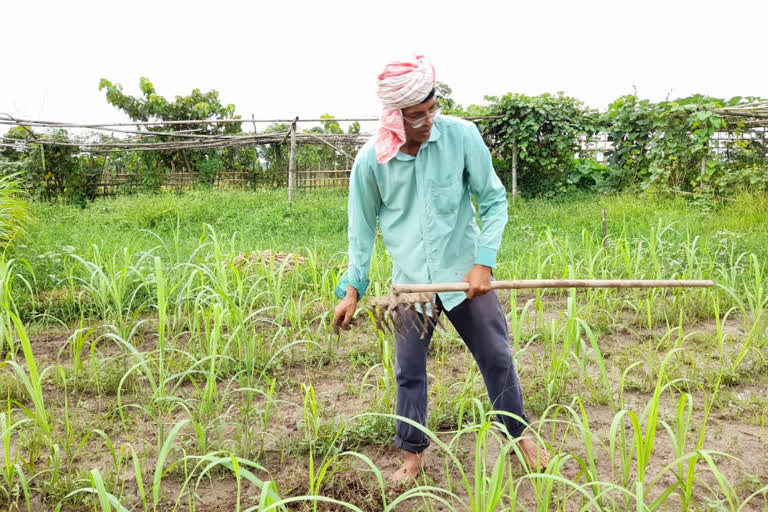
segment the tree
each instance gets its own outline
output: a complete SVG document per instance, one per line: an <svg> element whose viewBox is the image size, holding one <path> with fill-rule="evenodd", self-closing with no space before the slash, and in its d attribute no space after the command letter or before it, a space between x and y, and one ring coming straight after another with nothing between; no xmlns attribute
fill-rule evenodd
<svg viewBox="0 0 768 512"><path fill-rule="evenodd" d="M435 92L438 106L442 108L445 114L456 115L462 115L463 107L457 104L451 96L453 92L449 86L442 82L436 81Z"/></svg>
<svg viewBox="0 0 768 512"><path fill-rule="evenodd" d="M98 89L105 91L107 101L124 112L134 121L178 121L193 120L188 123L147 127L148 131L160 134L165 132L180 131L203 135L232 135L241 133L241 123L195 123L194 120L213 121L217 120L240 119L235 113L235 106L231 104L223 105L216 90L204 92L196 88L187 96L176 96L173 102L158 94L152 82L147 77L141 77L139 85L141 96L126 95L121 84L114 84L106 79L101 79ZM201 171L201 181L211 182L220 168L234 158L234 152L209 150L173 150L162 152L158 163L162 165L164 170L180 168L188 172L193 170Z"/></svg>
<svg viewBox="0 0 768 512"><path fill-rule="evenodd" d="M157 93L151 81L145 77L140 78L140 87L143 97L136 97L124 94L122 84L114 84L105 78L100 81L99 90L106 90L107 101L127 114L132 120L145 122L154 121L209 120L241 119L235 113L235 107L232 103L225 106L220 101L218 91L212 90L204 93L195 87L189 96L176 96L174 101L170 101ZM202 124L192 122L169 127L163 126L147 128L157 132L183 130L194 130L198 133L208 135L241 133L240 123Z"/></svg>

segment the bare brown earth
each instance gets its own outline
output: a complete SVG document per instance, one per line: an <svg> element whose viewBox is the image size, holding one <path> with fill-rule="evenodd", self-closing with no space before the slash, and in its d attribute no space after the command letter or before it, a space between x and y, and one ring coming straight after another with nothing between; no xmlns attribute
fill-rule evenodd
<svg viewBox="0 0 768 512"><path fill-rule="evenodd" d="M308 452L302 448L304 425L302 384L313 385L322 419L336 426L370 410L376 389L361 384L375 358L376 343L372 335L354 331L342 335L333 357L318 361L302 359L301 353L281 368L275 400L280 401L279 413L266 428L254 421L255 441L247 457L265 468L254 473L262 479L274 479L281 497L308 494ZM763 373L727 385L720 392L707 426L704 448L732 455L717 458L718 467L744 498L760 486L768 484L768 379ZM177 408L171 417L155 420L132 408L125 426L116 413L116 395L88 393L87 384L81 390L68 392L68 414L76 430L84 433L98 428L109 435L115 447L129 444L148 460L143 466L148 473L154 468L159 420L169 425L187 416L183 410ZM600 335L600 345L612 383L616 383L627 361L641 360L667 329L646 330L636 325L618 325ZM381 495L374 473L357 459L349 458L335 466L338 470L321 490L323 495L354 504L364 510L382 509ZM443 388L463 381L472 360L450 329L437 335L429 369L430 375L439 374ZM612 465L608 451L608 433L615 413L609 405L592 398L585 388L568 389L582 398L596 447L597 470L602 480L611 480ZM237 503L237 484L231 473L219 471L197 488L197 511L233 511ZM529 400L530 417L538 418L548 404L541 403L543 384L536 371L544 356L541 343L536 340L518 356L519 372ZM457 471L434 445L427 450L427 469L418 482L453 490L460 499L467 500ZM33 349L40 368L70 361L69 348L62 349L72 331L56 328L32 336ZM628 375L624 407L640 412L651 397L655 374L652 358ZM82 476L94 467L107 474L115 466L100 437L93 435L69 470ZM547 426L541 434L555 453L584 456L584 442L576 432ZM387 440L352 447L373 460L385 477L397 468L397 452ZM697 349L697 343L714 332L714 322L698 321L685 327L687 333L696 332L685 343L698 371L710 364L707 351ZM542 319L531 317L524 330L528 336L561 319L566 306L561 299L548 299ZM675 457L669 436L660 427L649 472L653 477ZM63 388L51 379L45 388L46 406L53 421L60 427L65 405ZM162 510L173 510L185 478L178 467L164 479ZM459 439L457 454L471 481L474 468L475 436L466 435ZM224 414L219 432L212 440L211 449L227 446L241 430ZM694 387L689 390L695 406L690 439L696 440L704 415L705 393ZM223 381L218 385L224 411L245 405L241 394L227 393L236 383ZM147 391L145 384L137 378L123 398L124 403L141 403ZM241 488L240 502L244 508L255 504L261 490L247 481ZM518 504L530 510L536 502L532 485L524 484L519 489ZM125 496L135 496L135 477L128 462L121 473ZM404 503L399 510L448 510L435 501L428 505L418 500ZM670 392L663 401L660 418L671 420L678 400ZM54 497L35 495L33 510L52 510L56 504ZM744 328L737 319L731 319L724 329L734 339L744 336ZM566 462L562 473L575 479L579 477L579 467L573 459ZM768 505L765 496L755 499L746 510L764 510ZM101 357L117 355L117 348L105 344L97 349ZM449 443L456 424L441 427L440 438ZM499 443L490 443L487 460L492 464L499 452ZM407 488L389 486L385 494L391 501ZM683 357L674 369L683 378L690 369ZM181 442L191 450L194 445L192 432L185 430ZM182 396L194 396L195 387L186 383L178 393ZM148 349L152 343L151 321L141 348ZM85 510L89 507L65 504L62 510ZM477 397L485 396L481 381L474 386ZM383 374L380 367L373 370L368 382ZM659 484L660 488L672 483L670 473ZM318 510L344 510L323 503ZM21 390L16 399L29 406ZM716 486L715 478L706 476L703 481ZM308 505L296 504L291 509L312 509ZM590 375L598 379L597 368L591 365ZM188 496L178 506L186 511ZM128 500L128 508L139 504L138 500ZM513 461L517 475L525 472ZM263 405L263 399L257 398L252 405ZM145 474L144 482L151 482L151 474ZM578 509L577 501L565 508ZM526 298L518 297L518 304L524 304ZM454 501L456 509L465 508ZM700 461L699 472L705 472Z"/></svg>

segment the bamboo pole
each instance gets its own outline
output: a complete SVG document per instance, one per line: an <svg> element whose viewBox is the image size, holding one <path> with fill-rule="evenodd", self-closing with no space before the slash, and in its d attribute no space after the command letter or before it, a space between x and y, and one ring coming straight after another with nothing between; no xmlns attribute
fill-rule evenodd
<svg viewBox="0 0 768 512"><path fill-rule="evenodd" d="M295 119L255 119L252 113L251 118L223 119L200 119L178 120L131 122L79 123L56 121L37 120L16 118L4 113L0 113L10 119L0 119L0 124L38 126L64 128L100 128L126 126L168 126L188 124L204 124L255 123L291 123ZM325 122L330 120L337 122L372 122L379 121L379 117L360 117L358 118L302 118L300 122ZM497 119L501 116L467 116L461 118L469 121L489 119Z"/></svg>
<svg viewBox="0 0 768 512"><path fill-rule="evenodd" d="M294 185L295 157L296 147L296 123L298 120L297 116L291 124L290 135L291 140L290 145L289 167L288 172L288 202L291 203L293 199Z"/></svg>
<svg viewBox="0 0 768 512"><path fill-rule="evenodd" d="M714 282L710 280L556 280L541 279L537 280L523 280L491 281L491 289L529 289L552 288L669 288L710 287L714 286ZM392 294L397 295L404 293L449 292L460 292L469 290L469 283L463 282L453 283L413 284L392 285Z"/></svg>
<svg viewBox="0 0 768 512"><path fill-rule="evenodd" d="M341 153L347 157L349 159L353 158L344 151L344 150L314 134L310 133L309 133L304 134L319 141L322 143L327 145L333 149Z"/></svg>
<svg viewBox="0 0 768 512"><path fill-rule="evenodd" d="M513 139L512 146L512 195L515 199L517 195L517 162L518 152L517 141Z"/></svg>

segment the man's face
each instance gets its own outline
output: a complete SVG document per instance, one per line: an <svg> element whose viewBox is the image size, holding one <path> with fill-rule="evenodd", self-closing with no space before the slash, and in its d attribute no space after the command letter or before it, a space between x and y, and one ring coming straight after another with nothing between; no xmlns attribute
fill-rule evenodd
<svg viewBox="0 0 768 512"><path fill-rule="evenodd" d="M434 97L426 102L408 107L402 110L406 139L406 143L425 143L430 137L433 120L429 115L434 112L437 107L435 98ZM415 121L417 126L422 119L424 124L417 128L411 126Z"/></svg>

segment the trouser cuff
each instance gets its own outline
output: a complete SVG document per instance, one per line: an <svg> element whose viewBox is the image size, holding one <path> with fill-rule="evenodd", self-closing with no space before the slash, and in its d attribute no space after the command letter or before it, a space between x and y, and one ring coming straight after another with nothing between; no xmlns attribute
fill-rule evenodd
<svg viewBox="0 0 768 512"><path fill-rule="evenodd" d="M402 439L397 435L394 440L394 443L397 448L408 452L415 453L420 453L424 451L430 444L426 438L423 443L417 444L411 443Z"/></svg>

